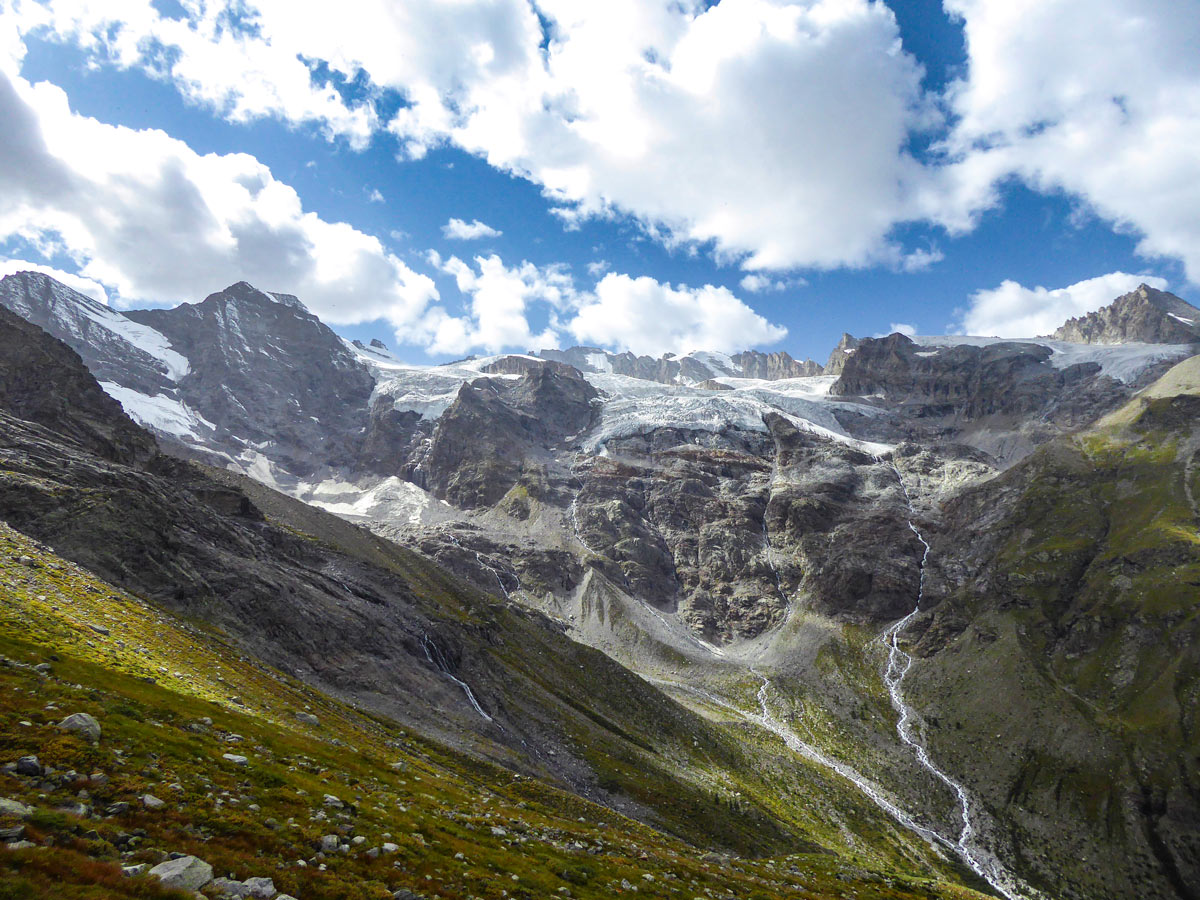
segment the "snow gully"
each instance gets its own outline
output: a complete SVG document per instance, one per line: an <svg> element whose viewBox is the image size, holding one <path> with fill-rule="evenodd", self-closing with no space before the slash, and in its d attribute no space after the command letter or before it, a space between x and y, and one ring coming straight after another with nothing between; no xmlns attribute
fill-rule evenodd
<svg viewBox="0 0 1200 900"><path fill-rule="evenodd" d="M975 833L970 799L964 787L935 764L921 740L914 734L912 722L915 713L904 697L903 682L911 667L912 657L899 647L899 636L919 612L924 596L926 570L931 548L914 523L915 511L912 500L899 469L893 463L891 467L903 492L909 513L908 526L924 548L920 562L917 603L912 611L889 627L880 638L889 649L884 679L893 707L899 716L896 728L901 741L912 749L920 765L957 795L962 826L958 838L951 846L974 872L1008 900L1024 900L1025 895L1018 892L1013 878L994 860L985 860L971 844Z"/></svg>

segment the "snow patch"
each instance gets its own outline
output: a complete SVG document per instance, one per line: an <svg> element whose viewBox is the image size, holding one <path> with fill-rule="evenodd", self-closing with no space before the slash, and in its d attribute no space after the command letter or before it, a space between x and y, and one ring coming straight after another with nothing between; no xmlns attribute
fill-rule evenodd
<svg viewBox="0 0 1200 900"><path fill-rule="evenodd" d="M100 382L102 389L119 402L130 417L147 428L178 438L189 438L197 443L203 440L201 432L211 433L216 430L215 425L204 418L180 401L162 394L151 397L112 382Z"/></svg>

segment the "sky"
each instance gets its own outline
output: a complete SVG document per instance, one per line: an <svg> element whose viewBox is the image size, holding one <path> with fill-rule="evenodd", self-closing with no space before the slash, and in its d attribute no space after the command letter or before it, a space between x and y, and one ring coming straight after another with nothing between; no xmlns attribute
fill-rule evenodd
<svg viewBox="0 0 1200 900"><path fill-rule="evenodd" d="M1200 303L1200 0L569 0L348 0L306 8L281 0L0 0L0 274L35 266L118 308L190 303L239 280L296 296L345 337L379 338L414 363L578 344L652 355L693 350L782 350L823 361L843 332L1037 336L1146 282Z"/></svg>

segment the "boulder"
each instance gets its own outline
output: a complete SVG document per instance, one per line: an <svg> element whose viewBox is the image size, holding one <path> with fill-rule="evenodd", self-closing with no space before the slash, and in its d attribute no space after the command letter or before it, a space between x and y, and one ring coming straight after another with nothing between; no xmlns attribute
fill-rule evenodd
<svg viewBox="0 0 1200 900"><path fill-rule="evenodd" d="M16 818L25 819L32 815L33 809L18 801L7 798L0 798L0 815L5 816L11 816Z"/></svg>
<svg viewBox="0 0 1200 900"><path fill-rule="evenodd" d="M26 756L20 758L16 764L16 774L32 777L37 777L43 775L43 768L36 756Z"/></svg>
<svg viewBox="0 0 1200 900"><path fill-rule="evenodd" d="M271 878L267 877L254 877L246 879L244 883L248 891L248 896L260 900L273 900L278 893Z"/></svg>
<svg viewBox="0 0 1200 900"><path fill-rule="evenodd" d="M166 805L164 801L150 794L146 794L141 797L141 801L144 807L149 810L157 810L161 809Z"/></svg>
<svg viewBox="0 0 1200 900"><path fill-rule="evenodd" d="M213 870L209 864L194 856L185 856L161 863L150 870L149 874L158 877L164 886L184 890L197 891L213 880Z"/></svg>
<svg viewBox="0 0 1200 900"><path fill-rule="evenodd" d="M80 712L69 715L60 722L58 727L66 731L76 733L93 743L98 742L101 736L101 727L97 720L89 714Z"/></svg>

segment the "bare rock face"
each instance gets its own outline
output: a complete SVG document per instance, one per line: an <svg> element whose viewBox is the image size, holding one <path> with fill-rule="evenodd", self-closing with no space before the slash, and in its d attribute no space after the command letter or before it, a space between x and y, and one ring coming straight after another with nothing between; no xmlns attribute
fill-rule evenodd
<svg viewBox="0 0 1200 900"><path fill-rule="evenodd" d="M863 339L842 364L841 375L831 388L832 396L880 397L887 405L900 408L917 417L949 417L966 422L996 415L1025 416L1050 410L1061 417L1089 420L1124 401L1129 389L1101 374L1099 364L1084 363L1060 369L1048 364L1053 351L1040 344L1016 342L995 343L983 347L962 345L925 351L903 334L895 334L880 339Z"/></svg>
<svg viewBox="0 0 1200 900"><path fill-rule="evenodd" d="M861 342L847 332L843 334L838 344L833 350L821 374L832 375L840 375L845 365L846 360L855 352Z"/></svg>
<svg viewBox="0 0 1200 900"><path fill-rule="evenodd" d="M74 290L42 273L28 271L13 274L0 280L0 304L62 341L75 350L98 381L117 383L143 394L173 393L172 368L164 358L174 361L176 370L186 367L186 360L173 353L167 340L152 329L135 323L126 316Z"/></svg>
<svg viewBox="0 0 1200 900"><path fill-rule="evenodd" d="M1200 342L1200 311L1173 294L1143 284L1134 291L1117 298L1113 303L1085 316L1070 319L1051 336L1058 340L1091 344L1116 344L1132 342L1174 344Z"/></svg>
<svg viewBox="0 0 1200 900"><path fill-rule="evenodd" d="M481 379L462 386L455 401L438 422L422 464L428 489L440 498L464 509L496 504L518 483L527 464L546 458L549 451L586 429L594 419L597 392L574 368L553 363L543 363L527 369L516 382L498 383L496 379Z"/></svg>
<svg viewBox="0 0 1200 900"><path fill-rule="evenodd" d="M360 433L367 424L369 399L375 383L371 375L349 351L338 337L292 295L265 293L242 281L197 303L164 309L130 311L127 316L164 334L191 362L190 371L179 382L180 393L190 407L218 427L215 442L236 448L248 442L271 445L265 451L293 473L303 475L319 464L342 464L353 458Z"/></svg>
<svg viewBox="0 0 1200 900"><path fill-rule="evenodd" d="M767 354L756 351L747 351L732 356L733 361L741 367L744 377L771 380L778 380L799 377L808 377L824 374L824 368L809 358L800 363L785 352L774 352Z"/></svg>
<svg viewBox="0 0 1200 900"><path fill-rule="evenodd" d="M73 443L105 459L122 462L144 461L158 454L155 440L128 418L119 404L102 390L74 351L39 328L4 308L0 308L0 412L70 436Z"/></svg>

